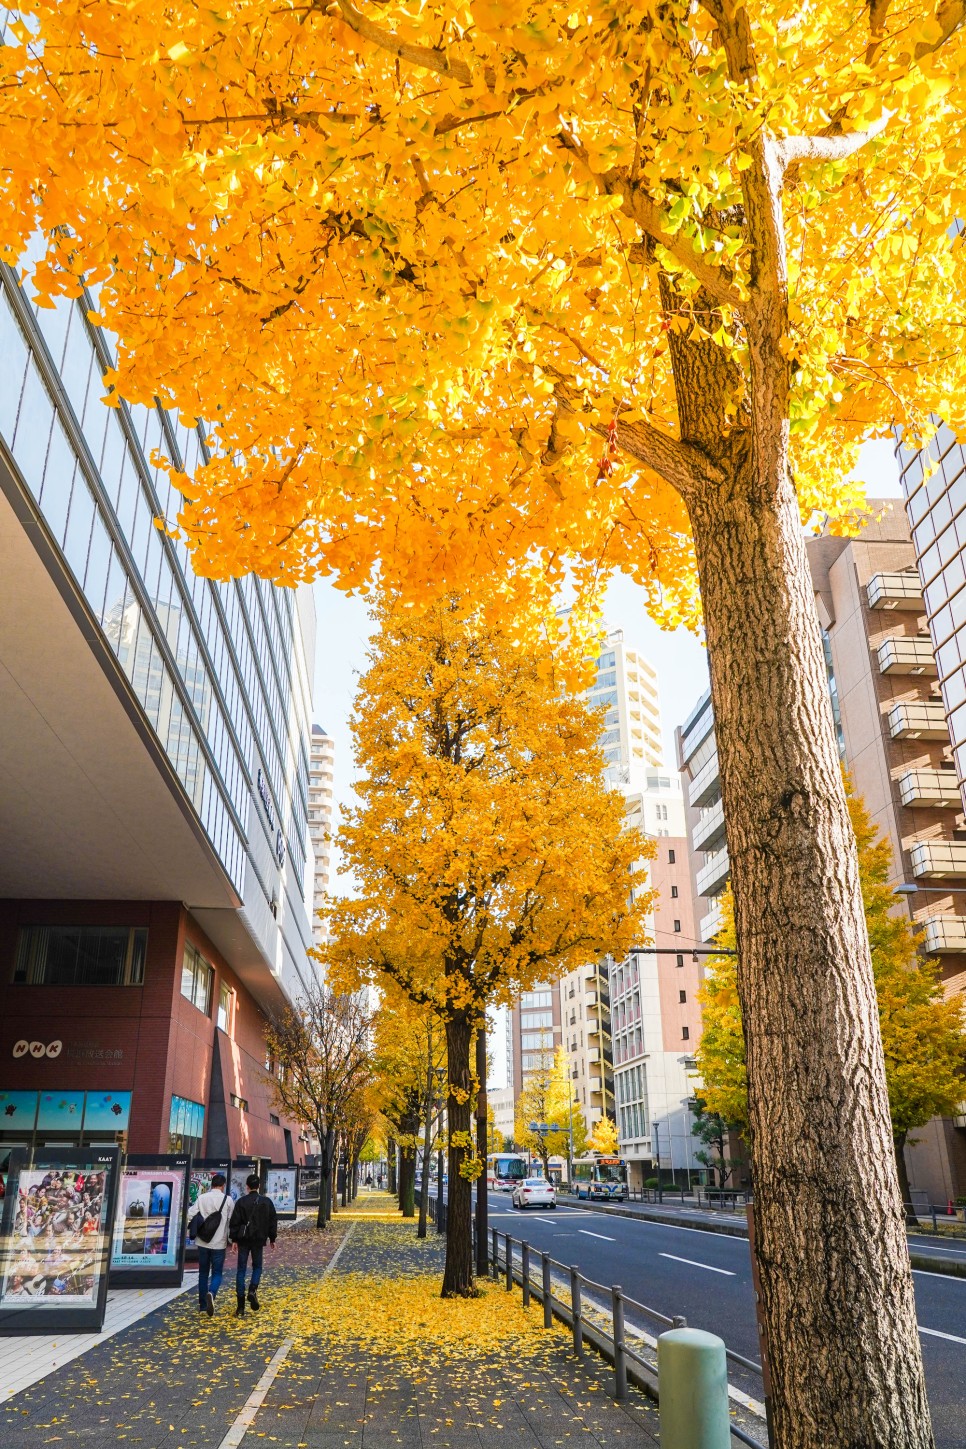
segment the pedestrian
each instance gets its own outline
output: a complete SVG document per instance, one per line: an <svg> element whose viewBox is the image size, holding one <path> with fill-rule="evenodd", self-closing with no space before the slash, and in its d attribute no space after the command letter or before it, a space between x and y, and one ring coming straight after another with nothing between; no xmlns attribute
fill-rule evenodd
<svg viewBox="0 0 966 1449"><path fill-rule="evenodd" d="M196 1199L193 1222L203 1222L211 1215L218 1214L220 1219L216 1228L206 1241L196 1236L199 1263L199 1309L210 1317L214 1315L214 1304L222 1279L229 1234L229 1224L233 1206L224 1174L216 1173L212 1176L210 1188Z"/></svg>
<svg viewBox="0 0 966 1449"><path fill-rule="evenodd" d="M260 1193L260 1179L256 1173L246 1178L248 1192L235 1203L229 1226L229 1236L237 1249L236 1294L237 1298L236 1317L244 1316L246 1300L246 1271L251 1258L252 1271L247 1293L247 1302L255 1312L260 1306L256 1291L261 1279L264 1247L267 1241L274 1250L277 1234L277 1214L273 1201Z"/></svg>

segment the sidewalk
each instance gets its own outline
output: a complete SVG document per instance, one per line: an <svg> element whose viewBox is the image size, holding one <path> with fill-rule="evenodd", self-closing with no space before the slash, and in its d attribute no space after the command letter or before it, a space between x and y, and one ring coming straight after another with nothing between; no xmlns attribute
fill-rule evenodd
<svg viewBox="0 0 966 1449"><path fill-rule="evenodd" d="M214 1321L198 1314L194 1296L184 1295L0 1406L0 1441L6 1449L76 1441L101 1449L123 1443L150 1449L253 1448L257 1440L287 1449L511 1449L546 1449L578 1440L607 1449L650 1449L657 1444L657 1408L636 1392L625 1407L610 1399L612 1373L591 1353L579 1364L563 1329L544 1330L539 1306L524 1310L519 1295L487 1282L475 1301L439 1299L444 1242L433 1234L419 1242L413 1222L402 1222L387 1195L373 1193L319 1236L308 1222L287 1234L267 1266L262 1311L235 1321L233 1284L227 1279Z"/></svg>

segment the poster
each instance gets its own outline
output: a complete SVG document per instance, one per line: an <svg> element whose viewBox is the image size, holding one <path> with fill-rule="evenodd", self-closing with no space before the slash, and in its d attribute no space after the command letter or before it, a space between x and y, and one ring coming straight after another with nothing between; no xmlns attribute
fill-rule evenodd
<svg viewBox="0 0 966 1449"><path fill-rule="evenodd" d="M88 1149L44 1150L36 1154L17 1151L10 1158L0 1240L0 1333L43 1332L74 1329L88 1331L102 1327L106 1299L109 1246L113 1220L118 1149L93 1147Z"/></svg>
<svg viewBox="0 0 966 1449"><path fill-rule="evenodd" d="M294 1166L272 1166L267 1169L263 1191L274 1203L278 1217L286 1219L295 1219L297 1215L298 1168Z"/></svg>
<svg viewBox="0 0 966 1449"><path fill-rule="evenodd" d="M262 1192L266 1191L264 1185L267 1170L269 1165L267 1159L253 1158L248 1158L233 1161L230 1177L230 1189L232 1200L236 1202L249 1191L246 1180L249 1175L254 1174L258 1175L262 1181Z"/></svg>
<svg viewBox="0 0 966 1449"><path fill-rule="evenodd" d="M156 1157L132 1156L127 1159L121 1172L112 1246L111 1267L112 1280L128 1284L178 1285L181 1281L184 1257L184 1225L187 1202L187 1179L191 1157Z"/></svg>
<svg viewBox="0 0 966 1449"><path fill-rule="evenodd" d="M63 1130L73 1134L79 1134L82 1129L84 1111L85 1091L46 1092L42 1091L39 1097L39 1109L36 1127L38 1132Z"/></svg>
<svg viewBox="0 0 966 1449"><path fill-rule="evenodd" d="M230 1180L231 1163L227 1160L203 1159L192 1163L188 1181L187 1204L185 1218L184 1237L188 1253L194 1257L198 1247L187 1235L187 1226L196 1211L195 1206L199 1197L210 1189L212 1176L219 1172Z"/></svg>
<svg viewBox="0 0 966 1449"><path fill-rule="evenodd" d="M33 1133L37 1115L39 1095L37 1091L15 1091L0 1091L0 1129L4 1132L23 1132L28 1139Z"/></svg>
<svg viewBox="0 0 966 1449"><path fill-rule="evenodd" d="M129 1127L132 1093L128 1091L116 1092L97 1092L87 1091L86 1096L84 1123L84 1133L97 1132L125 1132Z"/></svg>

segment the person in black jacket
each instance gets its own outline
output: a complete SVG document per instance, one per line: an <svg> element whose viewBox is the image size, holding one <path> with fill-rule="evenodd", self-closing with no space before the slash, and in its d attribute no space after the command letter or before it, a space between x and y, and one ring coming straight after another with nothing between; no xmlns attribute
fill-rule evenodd
<svg viewBox="0 0 966 1449"><path fill-rule="evenodd" d="M277 1215L273 1200L260 1194L260 1179L255 1173L246 1178L248 1192L235 1203L229 1226L229 1239L237 1247L238 1258L236 1276L237 1316L244 1316L246 1301L246 1272L250 1257L252 1270L247 1296L248 1303L255 1312L260 1306L256 1292L262 1273L264 1248L267 1241L274 1250L277 1234Z"/></svg>

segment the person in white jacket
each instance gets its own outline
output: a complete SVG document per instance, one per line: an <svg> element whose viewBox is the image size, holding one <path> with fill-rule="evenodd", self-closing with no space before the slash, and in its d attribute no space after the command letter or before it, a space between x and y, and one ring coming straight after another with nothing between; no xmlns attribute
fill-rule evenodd
<svg viewBox="0 0 966 1449"><path fill-rule="evenodd" d="M231 1196L226 1190L226 1179L223 1173L215 1173L211 1180L211 1187L196 1200L194 1208L202 1221L212 1213L220 1213L221 1220L217 1230L206 1244L201 1238L196 1239L199 1261L199 1309L210 1317L214 1315L214 1302L221 1284L228 1241L229 1224L234 1206Z"/></svg>

